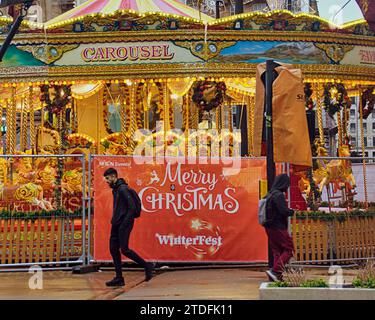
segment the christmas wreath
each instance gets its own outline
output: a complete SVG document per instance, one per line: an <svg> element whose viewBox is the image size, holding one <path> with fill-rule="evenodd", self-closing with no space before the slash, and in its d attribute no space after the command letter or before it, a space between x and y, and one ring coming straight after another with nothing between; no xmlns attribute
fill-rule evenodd
<svg viewBox="0 0 375 320"><path fill-rule="evenodd" d="M375 95L373 94L374 88L375 87L370 87L362 93L361 100L362 98L362 104L361 102L363 113L363 119L367 119L368 117L372 112L374 108L375 99Z"/></svg>
<svg viewBox="0 0 375 320"><path fill-rule="evenodd" d="M71 85L55 85L52 87L54 91L53 95L53 99L51 99L50 89L50 85L42 85L40 89L41 93L40 101L45 103L48 111L58 115L63 109L71 100Z"/></svg>
<svg viewBox="0 0 375 320"><path fill-rule="evenodd" d="M343 84L335 84L329 83L324 86L324 108L332 118L337 112L339 112L341 108L351 108L351 101L348 96L346 88Z"/></svg>
<svg viewBox="0 0 375 320"><path fill-rule="evenodd" d="M198 81L194 87L194 91L192 99L193 101L201 111L206 111L208 112L220 106L223 102L226 91L226 86L224 82L214 82L205 80L203 81Z"/></svg>

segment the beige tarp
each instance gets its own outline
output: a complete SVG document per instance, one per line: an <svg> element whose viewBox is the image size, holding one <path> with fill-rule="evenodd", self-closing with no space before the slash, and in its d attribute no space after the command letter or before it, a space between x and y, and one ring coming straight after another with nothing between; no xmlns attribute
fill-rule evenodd
<svg viewBox="0 0 375 320"><path fill-rule="evenodd" d="M312 166L312 158L305 107L304 92L304 87L302 79L302 74L300 69L294 69L292 65L282 64L276 68L278 76L273 85L273 103L272 114L273 126L274 158L275 162L285 162L302 166ZM254 152L255 156L261 156L261 149L263 125L265 88L261 80L261 76L266 70L266 64L263 63L257 66L256 86L255 124L253 142Z"/></svg>

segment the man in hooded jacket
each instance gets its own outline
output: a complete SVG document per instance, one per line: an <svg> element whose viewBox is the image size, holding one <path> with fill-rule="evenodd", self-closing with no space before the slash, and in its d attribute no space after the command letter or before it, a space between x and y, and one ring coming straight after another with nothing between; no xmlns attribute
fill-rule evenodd
<svg viewBox="0 0 375 320"><path fill-rule="evenodd" d="M112 189L113 197L113 213L111 222L110 251L115 267L116 274L115 278L110 281L106 282L106 286L124 286L125 284L122 274L122 270L121 253L128 258L142 266L145 270L146 277L145 280L148 281L153 277L153 264L148 263L135 252L129 248L129 238L134 225L134 221L135 203L128 189L128 185L123 178L118 178L118 174L116 170L112 168L105 170L104 176L107 183Z"/></svg>
<svg viewBox="0 0 375 320"><path fill-rule="evenodd" d="M285 193L290 186L290 180L287 174L282 174L277 176L269 193L269 197L267 201L266 212L267 221L264 226L269 240L269 244L273 255L274 261L273 268L267 271L268 276L275 281L278 280L282 280L282 274L284 266L288 263L293 256L294 248L292 237L288 234L288 218L294 214L293 210L288 208L284 193Z"/></svg>

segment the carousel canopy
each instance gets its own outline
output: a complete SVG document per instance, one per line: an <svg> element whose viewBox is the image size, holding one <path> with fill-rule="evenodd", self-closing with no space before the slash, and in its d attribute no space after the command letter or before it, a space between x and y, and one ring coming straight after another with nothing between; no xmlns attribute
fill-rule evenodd
<svg viewBox="0 0 375 320"><path fill-rule="evenodd" d="M62 22L67 20L74 19L92 14L110 14L120 10L134 11L141 14L145 14L158 12L172 15L176 15L191 18L208 22L214 20L214 19L176 0L89 0L81 5L47 22L47 26Z"/></svg>

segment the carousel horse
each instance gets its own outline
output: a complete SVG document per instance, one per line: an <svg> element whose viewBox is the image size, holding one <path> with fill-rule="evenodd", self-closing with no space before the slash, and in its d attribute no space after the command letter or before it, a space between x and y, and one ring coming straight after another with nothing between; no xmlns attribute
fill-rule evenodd
<svg viewBox="0 0 375 320"><path fill-rule="evenodd" d="M319 187L319 191L322 192L324 187L332 183L334 188L334 194L340 189L354 189L356 185L355 179L352 172L350 161L344 159L332 160L327 163L325 160L321 159L317 161L318 165L318 169L315 170L313 176L314 181ZM339 147L339 157L346 157L350 156L350 150L348 145L343 145ZM318 157L326 157L327 153L326 149L320 145L317 145L317 151Z"/></svg>
<svg viewBox="0 0 375 320"><path fill-rule="evenodd" d="M309 196L311 191L311 187L310 182L307 176L307 172L303 171L304 172L296 172L295 175L299 177L298 186L302 194L304 194L307 196Z"/></svg>
<svg viewBox="0 0 375 320"><path fill-rule="evenodd" d="M80 167L79 169L75 169L65 172L62 178L62 187L63 193L73 194L82 192L82 188L83 176L82 170Z"/></svg>

